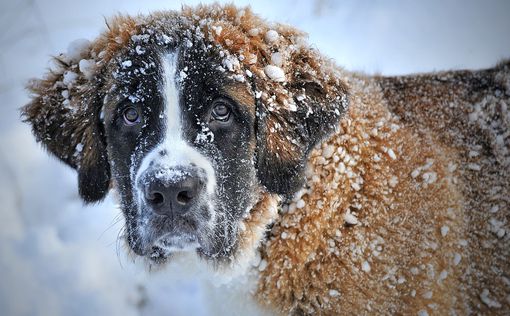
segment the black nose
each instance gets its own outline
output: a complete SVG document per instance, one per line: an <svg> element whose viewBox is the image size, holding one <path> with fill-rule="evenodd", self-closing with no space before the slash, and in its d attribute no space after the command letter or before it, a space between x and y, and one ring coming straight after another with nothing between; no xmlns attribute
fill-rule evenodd
<svg viewBox="0 0 510 316"><path fill-rule="evenodd" d="M146 201L152 208L156 214L168 216L184 215L190 210L203 190L205 181L198 171L194 169L176 168L166 168L161 170L157 170L148 174L145 178L145 197Z"/></svg>

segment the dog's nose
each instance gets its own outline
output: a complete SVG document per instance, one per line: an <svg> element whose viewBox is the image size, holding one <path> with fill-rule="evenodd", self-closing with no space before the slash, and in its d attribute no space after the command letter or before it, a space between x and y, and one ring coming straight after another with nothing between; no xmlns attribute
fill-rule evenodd
<svg viewBox="0 0 510 316"><path fill-rule="evenodd" d="M148 180L145 190L145 198L148 203L156 214L168 216L183 215L189 211L204 188L204 181L197 171L188 169L178 168L173 168L156 171Z"/></svg>

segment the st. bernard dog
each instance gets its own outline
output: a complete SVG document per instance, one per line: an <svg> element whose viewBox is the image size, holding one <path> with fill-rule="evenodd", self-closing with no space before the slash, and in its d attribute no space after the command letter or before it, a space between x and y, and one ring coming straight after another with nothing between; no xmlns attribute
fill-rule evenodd
<svg viewBox="0 0 510 316"><path fill-rule="evenodd" d="M368 76L343 70L307 44L305 34L289 26L267 22L250 11L229 6L211 5L137 16L117 16L107 22L107 28L96 40L76 42L68 53L56 57L56 67L29 85L34 98L22 109L24 119L31 124L36 138L54 155L77 171L80 196L88 203L101 201L110 189L116 191L125 219L125 240L131 251L156 266L182 258L195 258L218 274L232 275L231 282L249 275L253 277L251 291L237 292L236 299L251 299L262 313L277 314L358 315L362 314L419 315L510 314L510 65L508 61L488 70L447 72L399 77Z"/></svg>

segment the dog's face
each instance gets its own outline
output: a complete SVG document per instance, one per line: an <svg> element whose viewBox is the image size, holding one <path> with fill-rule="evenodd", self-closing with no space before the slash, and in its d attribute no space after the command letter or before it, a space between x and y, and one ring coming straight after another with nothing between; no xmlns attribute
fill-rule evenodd
<svg viewBox="0 0 510 316"><path fill-rule="evenodd" d="M255 98L248 83L237 82L221 70L221 61L213 54L207 54L198 42L190 47L180 46L165 48L147 46L142 55L126 53L119 56L112 63L107 85L111 87L106 94L103 114L107 148L113 180L120 194L127 227L127 239L131 248L139 255L146 255L156 260L166 257L173 251L188 250L198 250L201 255L214 258L230 256L235 248L238 224L258 199L259 186L254 162L255 154Z"/></svg>
<svg viewBox="0 0 510 316"><path fill-rule="evenodd" d="M249 217L255 204L267 194L289 196L302 187L307 156L313 147L334 130L346 105L346 88L317 53L302 44L298 33L287 27L277 28L280 35L248 11L224 11L223 16L217 16L219 6L187 12L180 16L175 13L151 16L138 21L131 19L113 21L108 32L86 49L80 59L59 58L61 69L32 84L31 89L37 95L24 109L26 120L32 123L34 134L54 154L64 162L77 169L80 193L85 202L100 201L112 186L117 190L126 223L126 236L128 244L135 253L157 262L164 262L173 252L196 251L201 257L215 261L227 261L239 255L241 230L262 230L258 227L246 227L245 219ZM93 71L85 71L83 60L96 62ZM263 42L264 32L273 34ZM257 225L267 226L268 222L256 221ZM220 23L228 32L223 31L214 23ZM274 32L280 37L275 42Z"/></svg>

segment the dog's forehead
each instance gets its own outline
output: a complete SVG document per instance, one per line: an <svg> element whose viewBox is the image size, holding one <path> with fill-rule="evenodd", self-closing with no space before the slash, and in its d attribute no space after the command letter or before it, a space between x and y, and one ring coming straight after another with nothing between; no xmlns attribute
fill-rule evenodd
<svg viewBox="0 0 510 316"><path fill-rule="evenodd" d="M149 104L156 94L162 94L165 88L164 84L169 80L168 76L174 76L179 93L188 93L185 97L188 102L194 102L198 95L221 95L228 96L250 113L255 114L255 95L249 82L236 80L222 67L220 53L202 45L190 45L188 40L167 46L149 45L144 46L136 45L132 48L126 49L111 60L110 73L110 78L106 83L105 109L113 111L117 104L127 101L131 103ZM168 69L168 63L170 57L175 68L170 73ZM193 105L200 107L200 102ZM194 94L189 93L196 89Z"/></svg>

